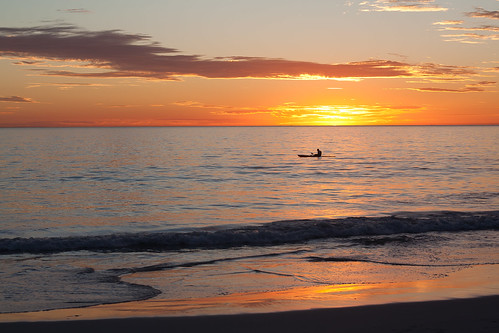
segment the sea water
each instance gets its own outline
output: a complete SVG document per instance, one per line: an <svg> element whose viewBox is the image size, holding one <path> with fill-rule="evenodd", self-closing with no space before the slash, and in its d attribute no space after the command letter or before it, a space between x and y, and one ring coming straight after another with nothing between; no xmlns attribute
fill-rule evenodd
<svg viewBox="0 0 499 333"><path fill-rule="evenodd" d="M297 287L378 283L435 279L475 266L499 265L499 126L435 126L381 127L213 127L0 129L0 313L47 310L156 298L178 300L253 292L281 291ZM309 154L318 148L323 151L323 157L299 158L297 154Z"/></svg>

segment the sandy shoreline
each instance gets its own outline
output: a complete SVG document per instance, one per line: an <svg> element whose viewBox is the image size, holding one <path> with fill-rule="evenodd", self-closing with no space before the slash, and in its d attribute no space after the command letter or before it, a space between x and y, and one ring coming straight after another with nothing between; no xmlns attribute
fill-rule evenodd
<svg viewBox="0 0 499 333"><path fill-rule="evenodd" d="M93 320L141 318L180 317L195 317L219 315L228 315L274 313L315 309L348 308L386 304L408 303L455 299L468 299L488 296L499 295L499 286L497 278L499 274L499 265L480 265L456 271L445 278L413 281L371 284L355 284L323 285L291 288L282 290L240 293L194 298L169 299L159 296L148 300L51 310L32 312L0 313L0 322L28 322L82 320Z"/></svg>
<svg viewBox="0 0 499 333"><path fill-rule="evenodd" d="M0 331L5 332L70 332L74 333L85 332L118 332L123 333L145 331L190 332L288 332L320 332L324 331L345 332L470 332L496 332L499 328L499 296L488 296L479 298L407 303L396 303L381 305L268 313L259 314L221 315L184 317L162 317L61 321L0 323Z"/></svg>
<svg viewBox="0 0 499 333"><path fill-rule="evenodd" d="M184 332L287 332L412 332L499 332L499 292L497 280L499 265L482 265L468 269L464 269L444 278L400 283L323 286L292 289L272 292L245 293L194 299L170 300L158 298L144 301L103 305L81 308L63 309L25 313L0 314L0 332L72 332L96 332L119 333L147 331Z"/></svg>

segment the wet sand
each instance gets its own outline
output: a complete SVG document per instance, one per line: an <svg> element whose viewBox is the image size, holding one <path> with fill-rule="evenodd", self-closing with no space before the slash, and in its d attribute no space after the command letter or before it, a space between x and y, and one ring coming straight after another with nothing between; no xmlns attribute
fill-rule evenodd
<svg viewBox="0 0 499 333"><path fill-rule="evenodd" d="M117 319L24 322L0 323L0 331L5 332L65 332L78 333L111 332L122 333L147 331L182 332L256 332L260 333L269 332L364 332L475 332L499 332L499 295L478 298L406 303L396 303L381 305L340 308L253 314L172 317L131 318Z"/></svg>

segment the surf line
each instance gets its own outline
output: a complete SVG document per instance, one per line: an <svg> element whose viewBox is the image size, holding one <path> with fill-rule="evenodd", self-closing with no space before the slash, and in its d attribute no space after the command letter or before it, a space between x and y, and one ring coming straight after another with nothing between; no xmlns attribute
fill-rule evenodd
<svg viewBox="0 0 499 333"><path fill-rule="evenodd" d="M388 262L357 258L333 257L325 257L311 256L307 257L308 261L313 262L361 262L377 264L385 265L400 266L426 267L463 267L474 266L491 265L495 265L499 264L495 262L477 263L467 263L445 264L424 264L393 262Z"/></svg>

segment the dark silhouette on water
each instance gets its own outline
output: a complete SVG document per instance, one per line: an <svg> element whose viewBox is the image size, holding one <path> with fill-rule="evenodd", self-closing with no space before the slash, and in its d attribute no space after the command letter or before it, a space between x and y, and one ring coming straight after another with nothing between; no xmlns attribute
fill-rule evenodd
<svg viewBox="0 0 499 333"><path fill-rule="evenodd" d="M310 155L300 155L300 154L297 156L302 157L321 157L322 155L322 151L318 149L317 148L317 153L313 154L315 153L310 153Z"/></svg>

